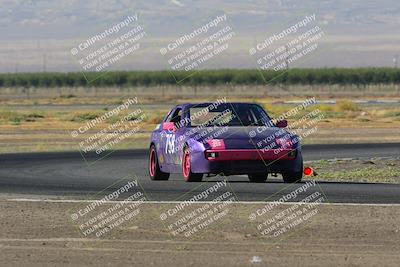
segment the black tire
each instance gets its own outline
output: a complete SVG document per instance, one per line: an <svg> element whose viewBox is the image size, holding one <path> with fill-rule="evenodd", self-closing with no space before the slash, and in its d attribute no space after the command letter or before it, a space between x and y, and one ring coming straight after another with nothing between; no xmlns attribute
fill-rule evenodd
<svg viewBox="0 0 400 267"><path fill-rule="evenodd" d="M161 170L158 162L158 158L156 150L154 145L151 145L149 152L149 161L148 165L149 175L151 180L168 180L170 175L169 173L163 172ZM153 171L151 170L152 166L152 162L153 160L154 167Z"/></svg>
<svg viewBox="0 0 400 267"><path fill-rule="evenodd" d="M183 151L182 162L182 169L183 177L186 182L201 182L203 177L203 174L201 173L193 173L191 169L190 151L189 150L186 146Z"/></svg>
<svg viewBox="0 0 400 267"><path fill-rule="evenodd" d="M302 178L303 173L302 171L300 172L288 172L282 173L283 181L286 183L295 183L300 182Z"/></svg>
<svg viewBox="0 0 400 267"><path fill-rule="evenodd" d="M268 173L255 173L253 174L248 174L248 179L249 177L250 182L255 183L259 183L266 182L266 181L268 177Z"/></svg>

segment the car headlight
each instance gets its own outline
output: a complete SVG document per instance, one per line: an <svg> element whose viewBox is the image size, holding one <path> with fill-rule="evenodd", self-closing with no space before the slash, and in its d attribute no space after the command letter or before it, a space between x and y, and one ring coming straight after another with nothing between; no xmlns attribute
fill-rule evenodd
<svg viewBox="0 0 400 267"><path fill-rule="evenodd" d="M225 147L224 140L222 139L211 139L207 140L208 145L209 145L211 150L221 150L225 149Z"/></svg>

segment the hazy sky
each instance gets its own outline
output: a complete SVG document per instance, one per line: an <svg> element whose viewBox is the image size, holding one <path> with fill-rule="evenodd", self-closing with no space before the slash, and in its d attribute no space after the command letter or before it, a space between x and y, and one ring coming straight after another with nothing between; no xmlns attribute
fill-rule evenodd
<svg viewBox="0 0 400 267"><path fill-rule="evenodd" d="M221 14L227 14L227 23L236 34L229 43L229 48L205 67L212 68L257 68L253 58L249 54L249 48L273 34L281 31L308 15L316 14L316 23L324 32L324 37L320 39L318 49L305 59L296 63L298 67L332 67L379 66L394 66L393 58L400 53L400 1L396 0L340 0L336 1L312 0L293 1L289 0L254 1L219 1L153 0L139 1L117 0L100 1L58 0L0 0L0 72L43 71L80 71L81 67L76 58L71 55L71 49L83 41L111 27L129 16L137 14L139 24L143 26L146 34L138 51L111 67L113 69L164 69L170 67L158 50L183 34L189 33Z"/></svg>

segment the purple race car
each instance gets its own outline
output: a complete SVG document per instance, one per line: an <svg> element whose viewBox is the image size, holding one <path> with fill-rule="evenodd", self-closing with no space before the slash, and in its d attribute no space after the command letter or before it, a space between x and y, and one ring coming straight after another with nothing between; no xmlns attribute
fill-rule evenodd
<svg viewBox="0 0 400 267"><path fill-rule="evenodd" d="M171 173L182 173L186 182L201 181L204 174L211 175L228 175L247 174L251 182L265 182L269 174L282 174L284 182L296 182L302 180L303 168L303 162L299 137L286 131L287 121L283 120L274 123L261 106L251 103L237 103L215 102L216 103L184 104L174 107L152 133L151 137L149 159L149 175L152 180L168 180Z"/></svg>

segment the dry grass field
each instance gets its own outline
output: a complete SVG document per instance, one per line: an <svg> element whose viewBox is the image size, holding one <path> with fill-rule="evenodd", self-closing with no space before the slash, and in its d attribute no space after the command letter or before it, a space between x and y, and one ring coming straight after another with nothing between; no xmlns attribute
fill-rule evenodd
<svg viewBox="0 0 400 267"><path fill-rule="evenodd" d="M27 88L4 89L0 94L0 153L18 152L79 150L78 143L99 131L108 127L136 108L142 110L145 118L137 125L139 130L116 145L114 149L146 148L150 132L172 106L179 103L190 102L215 101L223 96L228 101L256 102L263 105L272 117L276 117L299 105L291 101L303 101L307 98L313 97L320 102L288 118L290 125L312 110L318 109L323 115L323 119L316 124L317 130L304 139L302 143L357 143L380 142L400 142L398 131L400 127L400 99L397 86L355 88L295 86L289 88L269 87L222 86L214 88L204 87L176 87L122 88L47 88L31 89L27 95ZM111 110L131 97L137 97L138 104L99 124L77 138L71 138L71 132ZM388 103L354 103L360 100L372 101L381 100Z"/></svg>

